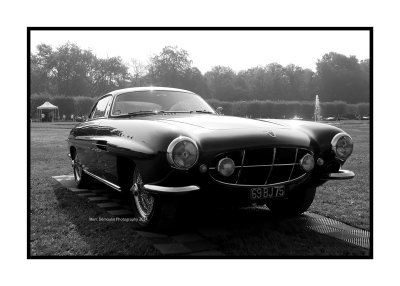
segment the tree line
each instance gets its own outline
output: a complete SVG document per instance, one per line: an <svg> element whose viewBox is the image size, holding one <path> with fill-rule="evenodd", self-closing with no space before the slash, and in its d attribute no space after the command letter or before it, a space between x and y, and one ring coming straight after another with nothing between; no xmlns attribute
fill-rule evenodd
<svg viewBox="0 0 400 286"><path fill-rule="evenodd" d="M95 98L116 89L139 86L163 86L187 89L197 93L207 99L230 102L235 101L277 101L313 101L317 93L322 102L341 101L345 103L370 102L369 77L369 59L359 60L354 56L347 56L333 52L323 55L316 63L316 72L292 64L285 66L275 63L262 65L237 72L227 66L215 66L203 74L198 68L194 66L187 51L178 47L168 46L163 48L161 52L150 57L146 63L133 58L129 63L125 62L119 57L99 58L90 50L82 49L76 45L69 42L54 49L50 45L44 44L37 45L37 53L31 53L31 63L30 84L31 94L37 94L58 95L66 97L82 96Z"/></svg>

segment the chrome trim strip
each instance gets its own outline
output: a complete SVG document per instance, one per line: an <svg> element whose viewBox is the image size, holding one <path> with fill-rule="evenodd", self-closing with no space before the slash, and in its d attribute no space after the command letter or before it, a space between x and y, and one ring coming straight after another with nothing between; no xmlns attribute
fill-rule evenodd
<svg viewBox="0 0 400 286"><path fill-rule="evenodd" d="M278 166L276 167L282 166L286 166L299 165L299 163L288 163L286 164L282 164L266 165L251 165L243 166L243 168L250 168L261 167L265 167ZM209 167L210 170L214 170L218 168L215 167ZM240 166L235 166L235 168L240 168Z"/></svg>
<svg viewBox="0 0 400 286"><path fill-rule="evenodd" d="M263 187L279 185L288 184L298 181L310 174L308 173L306 173L297 178L292 180L279 182L273 184L259 185L251 185L237 184L227 183L217 180L211 176L212 179L216 182L222 185L230 186L235 187Z"/></svg>
<svg viewBox="0 0 400 286"><path fill-rule="evenodd" d="M297 163L298 149L297 147L296 150L294 164L293 164L291 172L289 176L289 180L290 180L294 170L294 168Z"/></svg>
<svg viewBox="0 0 400 286"><path fill-rule="evenodd" d="M180 170L187 170L191 168L197 163L199 156L199 150L196 142L192 139L188 137L184 136L180 136L176 138L175 138L169 145L167 149L167 160L172 168L174 168ZM182 141L188 141L190 142L195 146L196 150L196 157L195 161L192 166L191 166L187 168L183 168L176 166L174 161L172 157L172 153L175 146Z"/></svg>
<svg viewBox="0 0 400 286"><path fill-rule="evenodd" d="M265 182L265 185L269 184L268 183L268 181L271 175L274 165L276 154L276 147L274 147L273 149L273 153L272 166L271 164L270 168L267 178Z"/></svg>
<svg viewBox="0 0 400 286"><path fill-rule="evenodd" d="M327 176L320 179L324 180L342 180L351 179L355 177L355 176L354 172L347 170L340 170L336 173L329 173L325 175Z"/></svg>
<svg viewBox="0 0 400 286"><path fill-rule="evenodd" d="M112 183L104 179L93 174L88 171L83 169L84 172L89 175L103 183L118 191L122 191L120 187L119 186Z"/></svg>
<svg viewBox="0 0 400 286"><path fill-rule="evenodd" d="M335 135L331 141L332 150L334 153L336 158L342 161L344 161L348 159L352 153L353 150L353 148L349 155L345 158L340 158L337 154L336 147L337 143L341 137L349 137L352 144L352 146L354 149L354 144L353 140L350 135L344 132L340 132Z"/></svg>
<svg viewBox="0 0 400 286"><path fill-rule="evenodd" d="M239 181L240 177L243 167L245 156L245 151L247 150L243 149L242 153L242 157L240 169L238 173L238 177L236 181L236 185Z"/></svg>
<svg viewBox="0 0 400 286"><path fill-rule="evenodd" d="M145 184L144 187L147 190L156 192L167 193L182 193L195 191L200 190L200 187L195 185L184 186L180 187L167 187L155 185Z"/></svg>
<svg viewBox="0 0 400 286"><path fill-rule="evenodd" d="M282 166L286 166L299 165L299 163L286 163L288 164L284 163L286 164L279 164L263 165L253 165L243 166L243 168L261 167L270 167L274 166L272 167L278 166L276 167Z"/></svg>

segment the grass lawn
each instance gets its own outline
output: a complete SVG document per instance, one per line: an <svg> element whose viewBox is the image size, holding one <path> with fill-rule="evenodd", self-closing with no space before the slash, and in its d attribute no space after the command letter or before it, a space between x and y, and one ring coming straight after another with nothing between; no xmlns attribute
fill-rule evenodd
<svg viewBox="0 0 400 286"><path fill-rule="evenodd" d="M51 176L69 174L73 173L67 154L67 144L65 140L74 123L31 123L31 195L30 199L31 241L31 256L62 255L68 256L89 255L111 256L116 255L143 256L156 256L160 253L144 238L138 235L128 222L88 222L90 217L105 217L109 216L104 210L60 186ZM200 226L206 227L211 220L214 226L231 225L234 234L218 236L212 240L220 246L222 251L229 255L321 255L326 256L367 255L368 251L316 233L307 232L300 226L288 227L267 215L255 213L240 213L237 217L228 213L215 221L213 217L201 218ZM348 132L353 138L355 145L354 153L344 167L356 172L356 179L342 182L329 182L317 190L317 195L310 211L330 217L360 228L369 229L369 123L350 122L341 124L341 128ZM263 223L262 229L259 223Z"/></svg>
<svg viewBox="0 0 400 286"><path fill-rule="evenodd" d="M352 180L338 181L329 181L325 184L317 189L316 197L309 211L317 213L343 222L356 227L369 230L370 226L370 161L369 122L361 121L348 121L350 122L334 123L334 124L348 133L353 138L354 144L354 148L353 153L343 167L354 172L356 176Z"/></svg>

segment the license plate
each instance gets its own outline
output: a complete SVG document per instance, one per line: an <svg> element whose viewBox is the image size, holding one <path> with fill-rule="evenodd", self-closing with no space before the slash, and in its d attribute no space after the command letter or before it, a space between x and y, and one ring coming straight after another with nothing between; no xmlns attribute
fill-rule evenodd
<svg viewBox="0 0 400 286"><path fill-rule="evenodd" d="M271 198L277 198L284 197L285 193L285 186L281 185L279 186L259 187L251 188L250 191L250 196L252 200L266 199Z"/></svg>

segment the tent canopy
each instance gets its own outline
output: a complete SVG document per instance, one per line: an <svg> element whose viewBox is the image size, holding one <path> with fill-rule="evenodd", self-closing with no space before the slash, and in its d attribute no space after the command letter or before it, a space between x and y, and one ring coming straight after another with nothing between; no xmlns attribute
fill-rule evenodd
<svg viewBox="0 0 400 286"><path fill-rule="evenodd" d="M58 109L58 107L54 105L47 101L45 103L38 107L36 108L39 109Z"/></svg>
<svg viewBox="0 0 400 286"><path fill-rule="evenodd" d="M52 121L55 119L59 120L59 112L58 107L46 101L45 103L38 107L37 108L37 117L39 121Z"/></svg>

